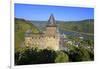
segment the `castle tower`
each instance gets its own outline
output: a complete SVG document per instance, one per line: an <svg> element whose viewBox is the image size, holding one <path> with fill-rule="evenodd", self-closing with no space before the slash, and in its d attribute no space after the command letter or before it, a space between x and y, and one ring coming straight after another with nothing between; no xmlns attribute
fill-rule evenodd
<svg viewBox="0 0 100 69"><path fill-rule="evenodd" d="M49 48L55 50L59 50L59 44L60 40L59 33L57 31L57 27L56 22L52 13L48 21L48 24L46 25L46 29L45 33L39 34L41 33L35 34L36 33L32 34L30 32L32 31L28 30L30 31L27 31L27 36L25 38L25 45L31 47L37 47L41 49L43 49L48 48L49 50Z"/></svg>
<svg viewBox="0 0 100 69"><path fill-rule="evenodd" d="M48 23L46 27L46 31L45 34L46 36L45 41L46 39L45 44L45 46L48 48L50 48L54 50L59 50L59 42L60 40L59 35L57 31L57 27L55 19L52 13L48 21Z"/></svg>
<svg viewBox="0 0 100 69"><path fill-rule="evenodd" d="M50 36L55 36L55 35L57 32L57 27L55 19L52 13L48 21L48 25L46 27L46 34Z"/></svg>

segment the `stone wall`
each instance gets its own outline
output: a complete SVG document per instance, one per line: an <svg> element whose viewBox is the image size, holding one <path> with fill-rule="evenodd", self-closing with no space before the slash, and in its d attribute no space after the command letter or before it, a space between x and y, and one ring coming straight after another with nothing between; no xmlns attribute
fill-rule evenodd
<svg viewBox="0 0 100 69"><path fill-rule="evenodd" d="M52 36L48 36L44 34L44 36L40 34L41 35L34 35L34 33L32 37L32 35L30 36L25 37L25 45L31 47L37 47L41 49L49 48L54 50L58 50L59 48L59 43L60 39L58 35L54 36L56 37Z"/></svg>

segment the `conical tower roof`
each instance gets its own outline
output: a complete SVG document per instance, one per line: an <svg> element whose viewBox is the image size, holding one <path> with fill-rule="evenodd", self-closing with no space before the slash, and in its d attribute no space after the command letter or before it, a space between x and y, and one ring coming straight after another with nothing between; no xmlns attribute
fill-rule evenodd
<svg viewBox="0 0 100 69"><path fill-rule="evenodd" d="M56 22L54 17L53 14L51 14L48 21L48 25L46 26L56 26Z"/></svg>

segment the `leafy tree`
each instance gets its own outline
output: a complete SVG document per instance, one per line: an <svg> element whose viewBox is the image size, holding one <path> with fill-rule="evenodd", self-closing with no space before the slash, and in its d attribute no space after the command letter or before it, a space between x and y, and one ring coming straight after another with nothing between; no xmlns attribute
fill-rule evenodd
<svg viewBox="0 0 100 69"><path fill-rule="evenodd" d="M57 63L68 62L69 60L69 58L67 54L63 52L59 52L61 51L57 52L57 55L55 61Z"/></svg>
<svg viewBox="0 0 100 69"><path fill-rule="evenodd" d="M54 61L56 56L56 52L52 50L45 49L41 50L43 49L33 48L26 48L22 50L21 51L20 56L17 51L15 54L15 60L16 58L15 63L17 65L22 65L33 64L37 64L50 63L54 63Z"/></svg>
<svg viewBox="0 0 100 69"><path fill-rule="evenodd" d="M18 51L16 52L15 53L15 64L16 66L19 62L20 52Z"/></svg>
<svg viewBox="0 0 100 69"><path fill-rule="evenodd" d="M81 47L80 49L79 47L79 53L78 51L79 57L78 55L79 59L77 60L82 61L89 61L90 60L90 56L88 52L85 48Z"/></svg>
<svg viewBox="0 0 100 69"><path fill-rule="evenodd" d="M83 47L80 47L76 48L78 47L73 47L73 49L71 49L68 53L69 56L69 60L72 62L83 61L87 61L91 60L90 57L90 55L88 51L86 51L88 50Z"/></svg>

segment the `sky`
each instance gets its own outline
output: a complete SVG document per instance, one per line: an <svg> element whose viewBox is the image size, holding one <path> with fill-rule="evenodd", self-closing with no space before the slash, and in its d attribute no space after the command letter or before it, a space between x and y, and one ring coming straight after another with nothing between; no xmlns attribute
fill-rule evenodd
<svg viewBox="0 0 100 69"><path fill-rule="evenodd" d="M32 20L47 21L48 20L51 14L53 14L56 20L63 21L76 21L88 19L94 19L94 8L90 8L76 7L61 6L55 6L45 5L41 5L27 4L20 4L16 3L14 6L14 16L17 18L22 18L28 20Z"/></svg>

